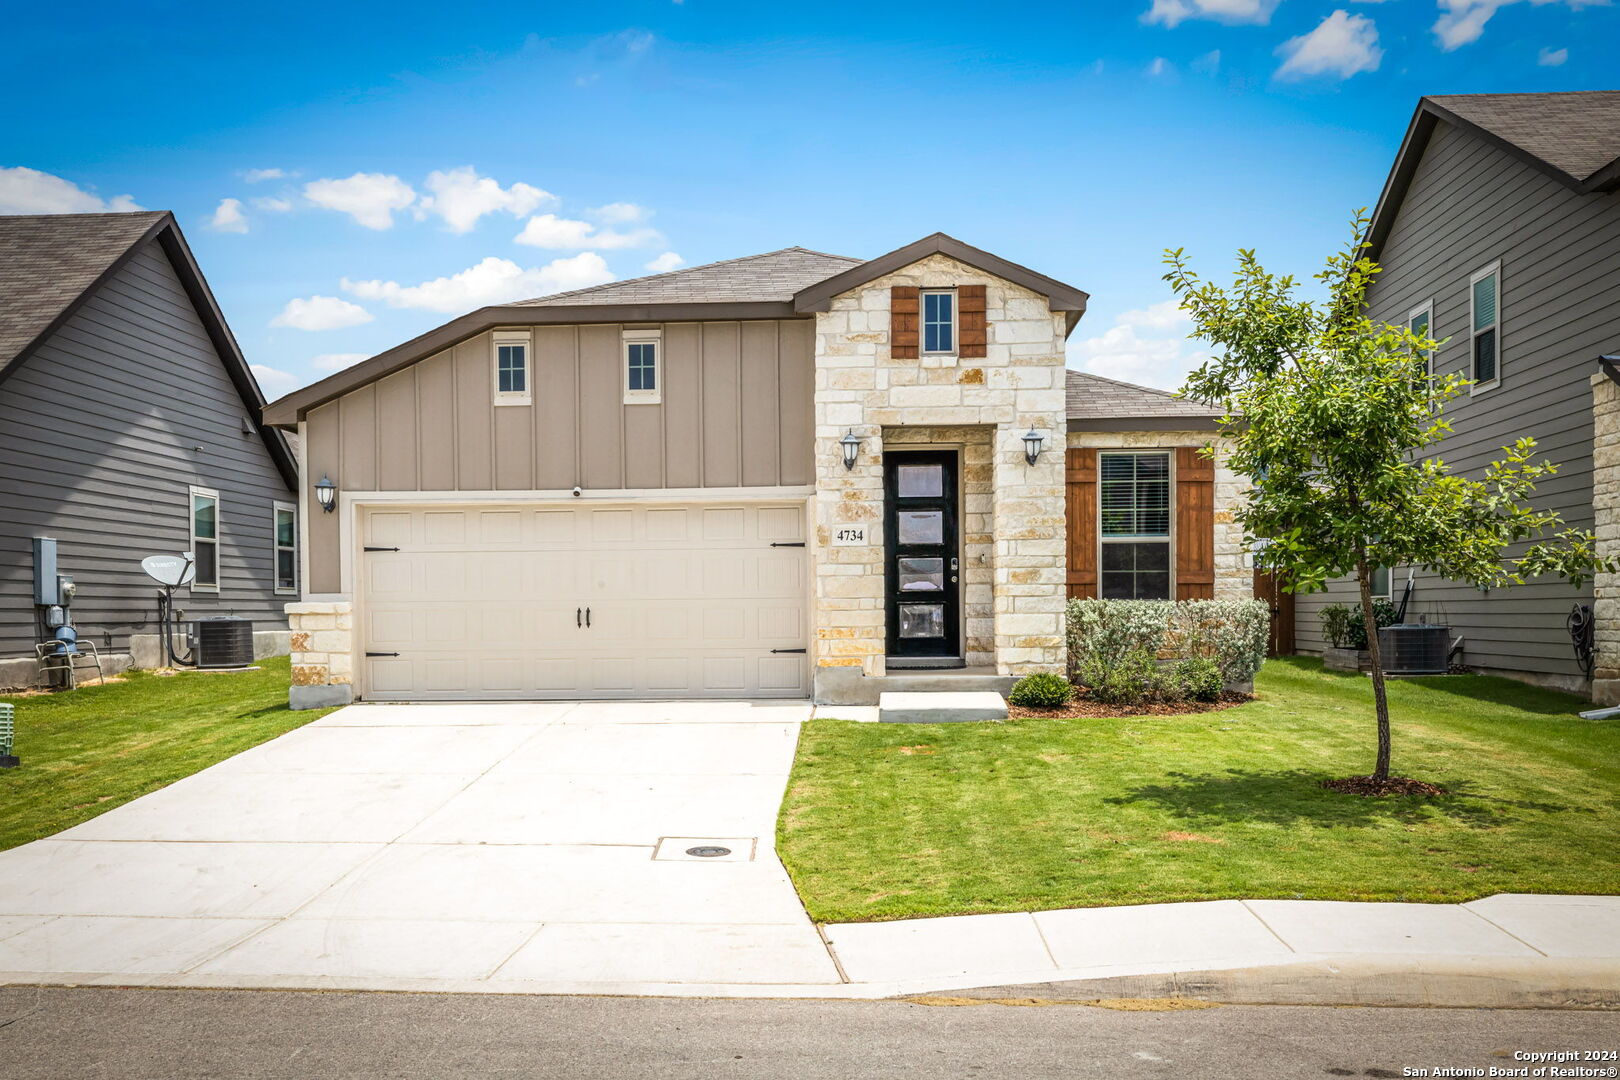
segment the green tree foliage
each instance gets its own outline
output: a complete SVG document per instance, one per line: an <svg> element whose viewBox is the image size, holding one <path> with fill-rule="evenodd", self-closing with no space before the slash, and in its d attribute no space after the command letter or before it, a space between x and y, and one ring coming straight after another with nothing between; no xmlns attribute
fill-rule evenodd
<svg viewBox="0 0 1620 1080"><path fill-rule="evenodd" d="M1365 213L1355 215L1353 240L1314 277L1328 296L1321 301L1302 298L1295 278L1267 273L1253 250L1241 250L1230 287L1203 280L1191 269L1181 249L1166 252L1167 280L1194 322L1194 336L1212 345L1215 355L1188 378L1183 394L1225 408L1222 435L1231 442L1230 467L1257 481L1236 515L1266 568L1281 571L1294 591L1312 591L1332 577L1355 575L1371 654L1378 743L1375 778L1389 777L1389 715L1373 613L1371 578L1376 566L1413 566L1487 590L1542 576L1563 577L1577 586L1608 565L1598 558L1593 533L1567 527L1559 514L1527 505L1538 483L1558 471L1555 463L1535 459L1535 439L1519 438L1476 479L1455 474L1445 462L1424 452L1451 431L1443 406L1470 384L1460 373L1430 375L1425 358L1442 344L1407 327L1372 321L1366 315L1366 292L1380 268L1364 254Z"/></svg>

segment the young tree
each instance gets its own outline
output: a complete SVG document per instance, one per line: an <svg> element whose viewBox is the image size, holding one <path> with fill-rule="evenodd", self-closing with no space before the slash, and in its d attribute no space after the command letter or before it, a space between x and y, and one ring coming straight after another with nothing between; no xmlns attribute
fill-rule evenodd
<svg viewBox="0 0 1620 1080"><path fill-rule="evenodd" d="M1330 578L1355 575L1370 650L1378 740L1374 781L1389 781L1391 728L1370 584L1376 567L1408 565L1486 589L1519 583L1532 576L1556 575L1578 585L1608 565L1597 557L1593 533L1566 527L1559 514L1526 505L1538 482L1558 471L1551 461L1532 461L1537 443L1527 436L1507 447L1478 480L1453 474L1443 461L1424 452L1450 430L1442 406L1470 384L1460 373L1430 374L1428 359L1441 343L1403 326L1374 322L1366 316L1366 292L1380 268L1363 254L1366 216L1356 214L1353 238L1316 276L1327 299L1300 299L1295 278L1267 273L1252 250L1241 250L1231 287L1206 282L1190 269L1181 249L1166 252L1166 278L1195 324L1192 336L1212 344L1216 355L1188 377L1183 394L1225 408L1221 434L1231 442L1231 468L1255 481L1236 517L1251 544L1264 537L1260 560L1287 580L1292 591L1314 591Z"/></svg>

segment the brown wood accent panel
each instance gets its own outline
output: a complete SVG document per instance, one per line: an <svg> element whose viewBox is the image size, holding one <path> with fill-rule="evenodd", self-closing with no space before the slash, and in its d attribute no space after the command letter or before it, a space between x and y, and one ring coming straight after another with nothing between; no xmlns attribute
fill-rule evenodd
<svg viewBox="0 0 1620 1080"><path fill-rule="evenodd" d="M1254 597L1268 604L1271 614L1267 656L1283 656L1295 654L1295 594L1283 590L1277 574L1257 570L1254 574Z"/></svg>
<svg viewBox="0 0 1620 1080"><path fill-rule="evenodd" d="M891 291L891 357L897 359L915 359L919 358L920 290L917 286L892 286Z"/></svg>
<svg viewBox="0 0 1620 1080"><path fill-rule="evenodd" d="M1098 592L1097 451L1091 448L1071 448L1066 451L1067 595L1071 598L1097 598Z"/></svg>
<svg viewBox="0 0 1620 1080"><path fill-rule="evenodd" d="M1176 596L1177 600L1212 599L1214 594L1214 462L1202 454L1199 447L1178 447L1176 451L1176 490L1175 549Z"/></svg>
<svg viewBox="0 0 1620 1080"><path fill-rule="evenodd" d="M959 357L964 358L983 358L987 356L987 342L988 338L986 285L981 284L959 286L957 290L959 322Z"/></svg>

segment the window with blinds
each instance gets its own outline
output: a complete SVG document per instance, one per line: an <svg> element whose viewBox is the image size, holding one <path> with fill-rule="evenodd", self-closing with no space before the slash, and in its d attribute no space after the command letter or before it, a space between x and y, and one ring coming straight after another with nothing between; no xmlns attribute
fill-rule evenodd
<svg viewBox="0 0 1620 1080"><path fill-rule="evenodd" d="M1472 365L1473 392L1491 388L1499 383L1500 369L1500 264L1494 264L1471 275L1470 286Z"/></svg>
<svg viewBox="0 0 1620 1080"><path fill-rule="evenodd" d="M1170 551L1171 513L1171 481L1170 454L1161 452L1099 454L1098 466L1098 502L1101 548L1099 594L1104 599L1169 599L1171 595Z"/></svg>

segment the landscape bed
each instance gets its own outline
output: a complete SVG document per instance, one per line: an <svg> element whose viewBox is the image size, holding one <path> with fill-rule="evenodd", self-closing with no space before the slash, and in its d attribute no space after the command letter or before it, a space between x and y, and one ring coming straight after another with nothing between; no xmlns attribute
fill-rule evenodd
<svg viewBox="0 0 1620 1080"><path fill-rule="evenodd" d="M1368 773L1376 747L1368 679L1324 671L1318 660L1269 661L1257 681L1255 701L1215 711L1080 719L1023 718L1005 722L919 726L816 720L804 727L779 826L779 850L813 919L828 922L1231 898L1277 898L1457 902L1501 892L1620 893L1620 722L1581 720L1582 699L1485 675L1402 680L1391 685L1395 770L1447 789L1439 797L1361 797L1323 789L1321 781Z"/></svg>

